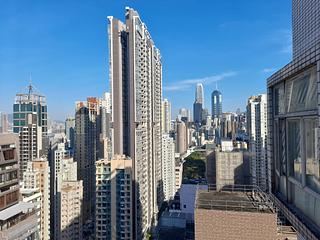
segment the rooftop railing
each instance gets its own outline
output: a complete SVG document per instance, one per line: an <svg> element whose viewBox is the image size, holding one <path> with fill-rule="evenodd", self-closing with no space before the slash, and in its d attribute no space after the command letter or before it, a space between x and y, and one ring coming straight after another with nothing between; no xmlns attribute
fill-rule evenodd
<svg viewBox="0 0 320 240"><path fill-rule="evenodd" d="M209 185L207 190L198 190L196 197L196 208L201 209L221 210L230 211L250 212L254 212L275 213L276 210L272 202L267 194L262 191L259 187L252 185L222 185L213 184Z"/></svg>

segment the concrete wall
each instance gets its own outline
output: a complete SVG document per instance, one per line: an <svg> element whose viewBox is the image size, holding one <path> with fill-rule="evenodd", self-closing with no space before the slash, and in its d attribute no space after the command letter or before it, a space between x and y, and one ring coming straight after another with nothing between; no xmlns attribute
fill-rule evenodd
<svg viewBox="0 0 320 240"><path fill-rule="evenodd" d="M199 209L195 209L195 240L210 240L214 239L225 240L244 239L247 240L272 240L276 239L277 233L277 225L276 214L244 212L226 211L222 211Z"/></svg>
<svg viewBox="0 0 320 240"><path fill-rule="evenodd" d="M207 190L209 186L205 185L186 184L182 184L179 192L180 194L180 202L181 212L185 213L187 221L193 221L194 219L194 215L195 203L196 193L198 189L201 190Z"/></svg>

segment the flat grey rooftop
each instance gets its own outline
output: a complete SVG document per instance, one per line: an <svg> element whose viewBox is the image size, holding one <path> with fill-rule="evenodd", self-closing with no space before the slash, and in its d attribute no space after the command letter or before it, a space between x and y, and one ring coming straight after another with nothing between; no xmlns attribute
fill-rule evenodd
<svg viewBox="0 0 320 240"><path fill-rule="evenodd" d="M21 213L27 213L30 209L34 208L34 204L32 203L22 202L20 202L16 204L5 209L0 212L0 220L3 221L4 221Z"/></svg>
<svg viewBox="0 0 320 240"><path fill-rule="evenodd" d="M252 212L269 213L273 213L273 207L271 203L263 198L263 195L260 195L260 193L253 191L210 191L200 190L197 192L196 203L196 209L220 210L227 211Z"/></svg>

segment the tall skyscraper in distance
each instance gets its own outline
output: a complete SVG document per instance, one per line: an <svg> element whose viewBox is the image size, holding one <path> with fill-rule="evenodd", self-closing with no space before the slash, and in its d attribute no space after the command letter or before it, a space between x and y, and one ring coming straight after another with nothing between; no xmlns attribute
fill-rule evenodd
<svg viewBox="0 0 320 240"><path fill-rule="evenodd" d="M66 138L68 143L68 147L71 149L74 149L75 133L75 118L69 117L68 117L65 122L65 128Z"/></svg>
<svg viewBox="0 0 320 240"><path fill-rule="evenodd" d="M162 80L162 67L160 51L156 48L149 32L136 11L127 7L126 10L126 23L109 16L109 26L108 31L109 35L110 59L110 70L112 113L112 131L113 153L127 156L132 159L133 175L133 180L135 184L133 187L133 194L134 198L132 202L133 210L132 214L133 222L132 235L134 239L143 239L154 222L156 222L158 212L163 200L161 158L162 148L161 150L162 134L161 124Z"/></svg>
<svg viewBox="0 0 320 240"><path fill-rule="evenodd" d="M248 99L247 106L247 131L249 138L249 151L251 155L250 163L250 167L252 178L252 184L260 187L264 191L268 191L269 182L271 181L270 176L268 176L267 151L267 94L261 94L257 96L252 96Z"/></svg>
<svg viewBox="0 0 320 240"><path fill-rule="evenodd" d="M171 129L171 103L167 100L169 99L164 99L162 102L162 132L165 133L169 133Z"/></svg>
<svg viewBox="0 0 320 240"><path fill-rule="evenodd" d="M293 11L292 22L293 34L293 60L288 64L268 78L267 82L268 92L268 162L272 180L271 190L274 202L284 215L298 232L298 239L320 239L320 175L319 148L320 136L319 131L320 111L319 107L320 57L320 0L309 1L305 0L292 0Z"/></svg>
<svg viewBox="0 0 320 240"><path fill-rule="evenodd" d="M182 121L178 121L177 119L176 124L176 137L175 141L176 147L175 146L176 153L184 154L187 150L187 141L188 143L187 136L187 128L186 124Z"/></svg>
<svg viewBox="0 0 320 240"><path fill-rule="evenodd" d="M0 112L0 133L7 133L9 129L9 125L8 118L7 114L3 112Z"/></svg>
<svg viewBox="0 0 320 240"><path fill-rule="evenodd" d="M201 107L203 107L201 103L194 102L193 107L193 121L198 124L201 124L202 118L202 112L203 108Z"/></svg>
<svg viewBox="0 0 320 240"><path fill-rule="evenodd" d="M20 93L16 94L15 102L13 106L13 132L19 134L20 138L20 177L22 178L24 172L27 168L27 164L28 162L47 154L48 143L47 130L48 132L47 119L47 110L46 97L34 91L34 87L30 84L28 87L28 93Z"/></svg>
<svg viewBox="0 0 320 240"><path fill-rule="evenodd" d="M196 86L195 100L197 103L201 103L204 107L204 94L203 85L202 83L198 83Z"/></svg>
<svg viewBox="0 0 320 240"><path fill-rule="evenodd" d="M190 110L185 108L181 108L180 110L179 108L179 115L181 116L181 120L183 121L187 120L185 121L188 122L192 121L191 117Z"/></svg>
<svg viewBox="0 0 320 240"><path fill-rule="evenodd" d="M203 85L200 83L199 82L196 86L195 97L195 101L193 105L193 121L198 124L201 124L202 120L202 115L204 104L204 98Z"/></svg>
<svg viewBox="0 0 320 240"><path fill-rule="evenodd" d="M212 93L211 97L212 113L212 118L221 118L222 116L222 95L220 91L216 90L215 89Z"/></svg>

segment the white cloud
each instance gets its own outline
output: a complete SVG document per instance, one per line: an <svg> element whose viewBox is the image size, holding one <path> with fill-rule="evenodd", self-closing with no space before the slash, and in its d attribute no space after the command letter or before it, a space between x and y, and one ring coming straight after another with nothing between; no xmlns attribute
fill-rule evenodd
<svg viewBox="0 0 320 240"><path fill-rule="evenodd" d="M277 69L273 68L265 68L261 71L264 73L268 73L273 72Z"/></svg>
<svg viewBox="0 0 320 240"><path fill-rule="evenodd" d="M165 91L177 91L186 89L186 86L180 85L181 86L177 85L173 85L169 86L164 86L163 89Z"/></svg>
<svg viewBox="0 0 320 240"><path fill-rule="evenodd" d="M203 85L207 85L214 82L221 81L227 78L234 76L236 76L238 73L234 71L230 71L228 72L223 73L216 75L209 76L207 77L199 78L182 80L177 82L173 85L165 86L162 88L166 91L175 91L184 90L189 88L194 85L198 83L202 83Z"/></svg>

